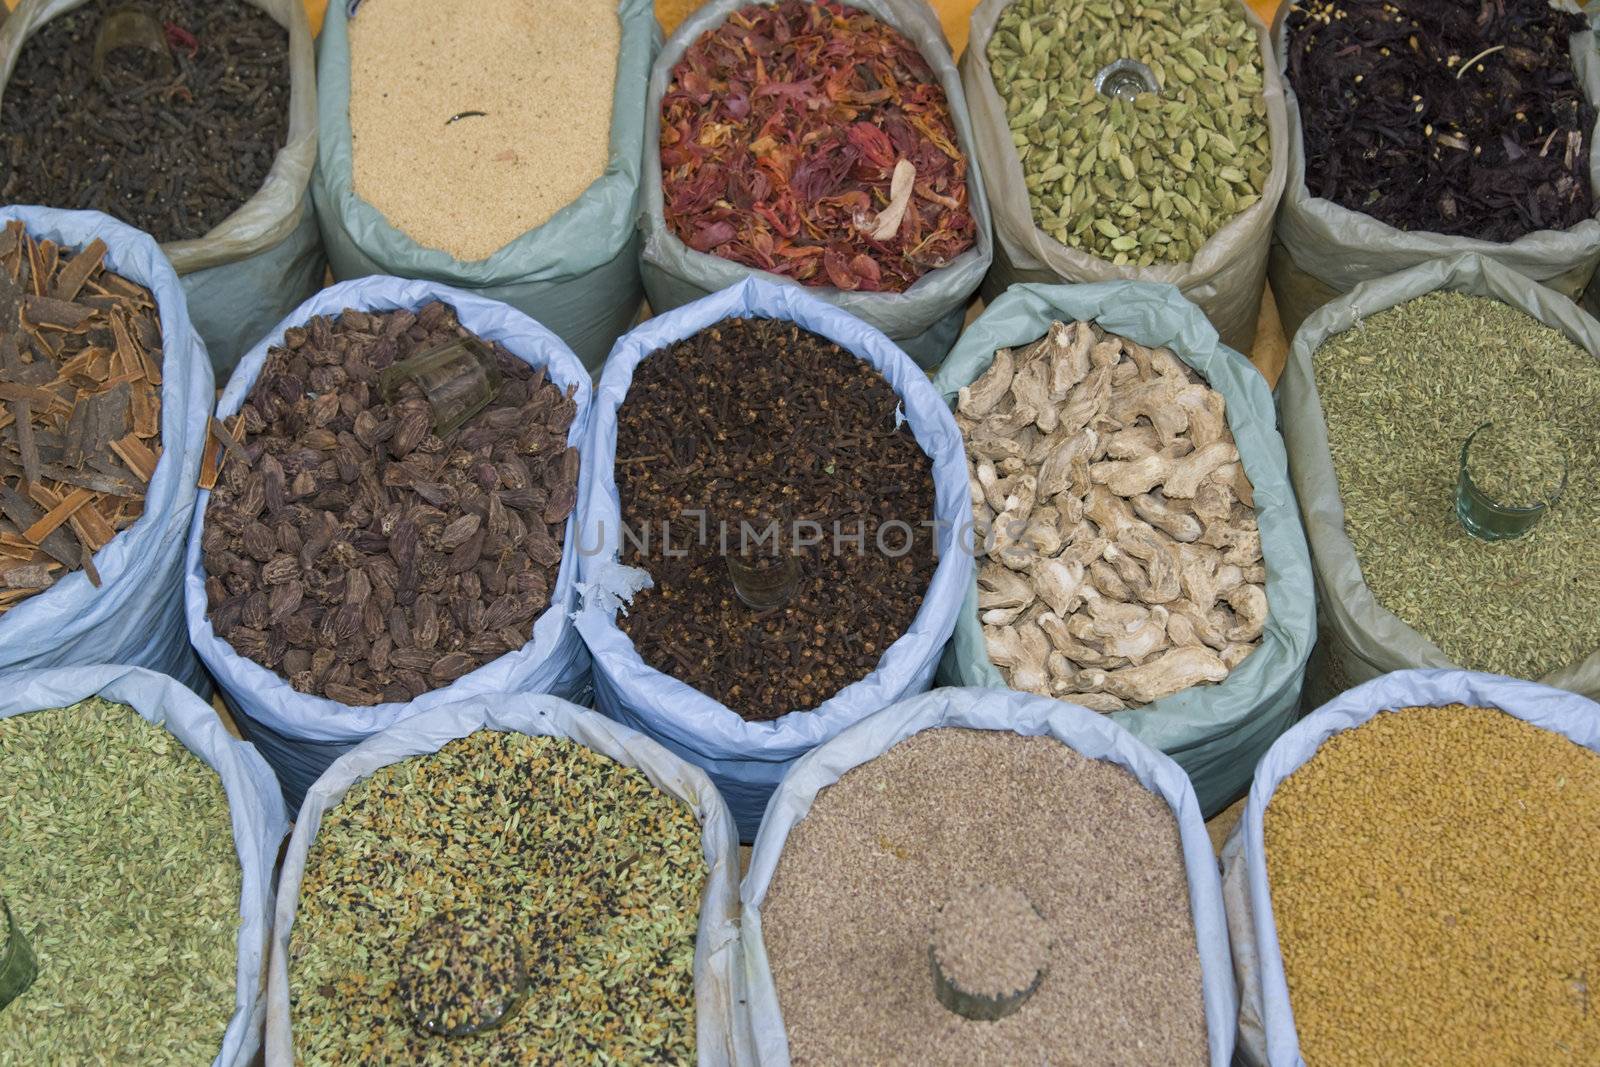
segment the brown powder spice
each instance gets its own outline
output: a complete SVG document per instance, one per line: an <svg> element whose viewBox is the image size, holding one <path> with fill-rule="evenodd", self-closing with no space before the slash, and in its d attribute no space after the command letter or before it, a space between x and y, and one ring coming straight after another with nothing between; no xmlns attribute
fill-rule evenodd
<svg viewBox="0 0 1600 1067"><path fill-rule="evenodd" d="M794 1064L1139 1063L1178 1067L1208 1063L1201 972L1177 825L1168 805L1119 766L1083 757L1056 740L1001 732L946 728L924 731L849 773L819 794L809 813L790 833L762 909L763 930ZM1046 975L1036 993L1015 1013L996 1021L969 1021L946 1010L936 997L929 964L929 942L936 915L946 902L998 882L1023 891L1055 935Z"/></svg>
<svg viewBox="0 0 1600 1067"><path fill-rule="evenodd" d="M1498 710L1458 705L1386 712L1327 741L1311 760L1280 784L1265 813L1265 842L1272 900L1302 1057L1316 1067L1600 1064L1600 755Z"/></svg>

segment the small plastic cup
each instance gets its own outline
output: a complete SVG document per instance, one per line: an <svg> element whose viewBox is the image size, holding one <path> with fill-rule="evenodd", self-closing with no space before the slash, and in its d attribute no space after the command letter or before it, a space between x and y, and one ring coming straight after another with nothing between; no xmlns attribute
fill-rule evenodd
<svg viewBox="0 0 1600 1067"><path fill-rule="evenodd" d="M1162 90L1154 71L1146 64L1130 58L1120 58L1101 68L1095 76L1094 85L1097 92L1103 96L1132 103L1142 92L1160 95Z"/></svg>
<svg viewBox="0 0 1600 1067"><path fill-rule="evenodd" d="M106 60L111 52L123 48L137 48L157 55L161 76L170 76L175 66L164 26L156 17L144 8L129 6L115 9L103 16L96 33L92 62L92 71L96 78L104 74Z"/></svg>
<svg viewBox="0 0 1600 1067"><path fill-rule="evenodd" d="M1484 422L1468 435L1461 448L1456 503L1457 518L1469 534L1477 539L1490 542L1519 538L1532 531L1564 493L1569 474L1563 457L1563 474L1559 485L1546 499L1536 504L1508 504L1498 500L1475 483L1470 474L1469 463L1474 442L1480 433L1492 426L1493 422Z"/></svg>
<svg viewBox="0 0 1600 1067"><path fill-rule="evenodd" d="M0 894L0 910L3 914L4 940L0 944L0 1011L2 1011L29 987L37 975L37 961L19 923L15 919L4 897Z"/></svg>
<svg viewBox="0 0 1600 1067"><path fill-rule="evenodd" d="M495 354L489 346L474 338L466 337L427 351L386 368L380 376L380 390L385 400L393 402L405 381L415 382L429 403L434 417L434 432L444 438L485 408L499 393L502 383Z"/></svg>

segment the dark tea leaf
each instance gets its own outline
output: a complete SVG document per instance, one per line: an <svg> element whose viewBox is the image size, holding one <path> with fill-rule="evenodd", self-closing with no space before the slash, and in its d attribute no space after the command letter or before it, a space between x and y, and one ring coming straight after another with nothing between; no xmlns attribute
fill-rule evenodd
<svg viewBox="0 0 1600 1067"><path fill-rule="evenodd" d="M1536 230L1570 228L1595 213L1589 165L1596 114L1573 70L1570 36L1587 28L1582 16L1554 9L1546 0L1309 0L1289 13L1289 78L1298 97L1305 138L1306 178L1310 193L1402 229L1509 242Z"/></svg>

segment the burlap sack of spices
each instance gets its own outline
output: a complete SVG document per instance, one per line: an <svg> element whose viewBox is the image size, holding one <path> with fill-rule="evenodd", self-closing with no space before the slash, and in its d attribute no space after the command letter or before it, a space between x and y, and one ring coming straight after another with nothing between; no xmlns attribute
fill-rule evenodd
<svg viewBox="0 0 1600 1067"><path fill-rule="evenodd" d="M214 392L211 366L189 317L179 280L151 237L98 213L27 207L0 207L0 225L19 219L35 239L48 239L77 250L99 238L106 243L105 267L149 289L160 307L163 348L161 399L161 456L146 491L142 516L92 557L101 581L97 587L81 569L63 577L50 588L23 601L0 616L0 671L111 662L140 666L172 676L200 692L209 692L210 683L190 644L184 627L181 589L183 544L196 501L196 484Z"/></svg>
<svg viewBox="0 0 1600 1067"><path fill-rule="evenodd" d="M209 618L202 544L209 489L198 492L183 563L183 596L189 639L211 673L242 728L277 772L290 807L297 807L305 791L334 760L371 735L423 709L480 692L542 692L577 698L587 689L590 659L569 617L577 604L577 551L575 518L568 518L559 573L547 605L535 618L527 643L408 703L393 702L357 707L294 689L284 677L239 654L215 633ZM485 340L497 341L529 364L546 368L549 380L564 389L576 385L577 412L568 435L568 445L580 446L586 434L590 393L589 374L557 336L507 305L430 282L378 277L333 285L298 307L244 357L217 403L217 419L233 417L247 399L271 347L283 344L284 333L320 315L336 317L347 309L382 312L440 301L456 308L461 325Z"/></svg>
<svg viewBox="0 0 1600 1067"><path fill-rule="evenodd" d="M1600 707L1582 697L1534 683L1488 674L1455 670L1408 670L1387 675L1353 689L1308 715L1276 743L1258 764L1247 805L1222 849L1222 891L1239 995L1238 1058L1247 1067L1299 1067L1303 1064L1272 904L1265 839L1265 814L1276 790L1288 777L1313 758L1324 743L1337 734L1368 722L1381 712L1410 707L1440 707L1455 704L1492 708L1567 738L1587 748L1600 752Z"/></svg>
<svg viewBox="0 0 1600 1067"><path fill-rule="evenodd" d="M1288 129L1279 67L1272 57L1267 28L1243 2L1244 14L1259 35L1263 60L1263 89L1271 147L1270 173L1260 199L1217 231L1189 263L1145 267L1121 266L1056 241L1036 226L1022 167L1006 118L1006 106L994 84L986 48L1001 16L1013 0L982 0L972 15L970 40L961 60L962 77L991 188L996 238L995 266L985 283L984 294L990 300L1017 282L1089 282L1128 280L1171 283L1206 314L1226 345L1244 353L1252 350L1263 292L1273 220L1288 174Z"/></svg>
<svg viewBox="0 0 1600 1067"><path fill-rule="evenodd" d="M1328 431L1311 363L1318 348L1332 336L1360 326L1362 319L1438 289L1494 298L1563 333L1592 355L1600 354L1600 324L1563 296L1493 260L1467 254L1450 260L1438 260L1362 284L1316 311L1297 332L1277 395L1290 472L1311 548L1319 617L1319 641L1306 673L1306 706L1316 707L1349 688L1388 672L1423 667L1457 667L1435 643L1380 604L1363 578L1360 562L1345 526L1345 511L1330 450ZM1537 681L1592 697L1600 697L1600 649L1576 662L1554 670Z"/></svg>
<svg viewBox="0 0 1600 1067"><path fill-rule="evenodd" d="M1575 300L1582 294L1600 263L1600 221L1591 218L1566 231L1536 231L1507 244L1433 233L1399 230L1370 216L1310 195L1306 182L1304 145L1298 98L1287 82L1287 16L1291 5L1284 4L1274 22L1275 68L1283 76L1289 120L1289 174L1269 258L1270 280L1286 333L1291 337L1314 311L1360 284L1430 261L1472 252L1491 258ZM1571 39L1574 63L1588 100L1600 103L1600 60L1593 33L1580 33ZM1589 136L1590 173L1596 188L1600 188L1600 124Z"/></svg>
<svg viewBox="0 0 1600 1067"><path fill-rule="evenodd" d="M904 292L848 292L829 286L802 288L884 332L923 368L936 366L954 344L963 323L966 305L989 269L993 254L989 205L982 172L983 146L969 117L960 79L937 18L923 0L852 0L848 5L869 13L902 33L921 53L945 93L957 141L967 160L968 206L976 228L976 243L944 266L927 272ZM689 248L665 222L660 155L661 103L676 65L700 36L720 25L752 0L711 0L685 19L664 46L652 70L646 99L643 186L640 214L643 241L640 264L652 308L659 313L723 289L753 275L768 281L794 286L793 280Z"/></svg>
<svg viewBox="0 0 1600 1067"><path fill-rule="evenodd" d="M791 831L807 817L818 794L852 771L923 731L941 728L999 731L1055 738L1082 756L1121 766L1172 807L1189 881L1191 909L1200 959L1210 1065L1228 1067L1234 1050L1237 1001L1229 960L1228 936L1216 860L1192 786L1180 767L1101 714L1036 695L980 688L942 688L907 699L859 722L800 759L775 794L755 844L741 891L744 959L756 1056L753 1061L764 1067L786 1067L790 1062L789 1042L763 936L761 909Z"/></svg>
<svg viewBox="0 0 1600 1067"><path fill-rule="evenodd" d="M1251 364L1223 344L1197 308L1168 286L1118 282L1076 286L1018 285L1004 293L971 325L933 383L953 406L959 391L988 369L998 348L1026 345L1045 335L1054 321L1095 321L1104 329L1150 347L1168 347L1226 399L1229 425L1251 485L1267 571L1268 619L1259 645L1221 684L1196 686L1137 708L1113 713L1112 718L1142 741L1172 757L1188 773L1207 816L1225 807L1246 787L1255 761L1293 719L1315 633L1309 555L1289 484L1285 452L1267 384ZM977 582L972 583L940 668L940 681L950 685L1004 687L1004 679L990 660L977 610Z"/></svg>
<svg viewBox="0 0 1600 1067"><path fill-rule="evenodd" d="M291 1067L296 1063L289 981L290 943L308 857L324 815L339 805L351 787L380 769L414 756L432 754L451 742L481 730L570 739L627 767L640 768L658 788L690 806L700 823L707 874L696 941L694 972L697 1056L700 1067L729 1067L747 1062L748 1020L739 955L738 886L739 850L730 811L703 772L647 738L592 711L549 695L477 696L433 708L423 714L380 731L328 768L307 793L285 852L278 893L267 982L266 1063L272 1067Z"/></svg>
<svg viewBox="0 0 1600 1067"><path fill-rule="evenodd" d="M642 296L638 265L638 236L633 225L640 184L640 155L644 126L638 104L661 36L650 0L619 0L614 9L623 29L617 60L609 161L602 176L547 222L513 240L485 259L463 263L446 252L422 246L394 226L354 190L350 103L350 53L348 24L355 4L330 3L318 43L318 78L321 91L318 159L312 186L331 269L339 281L373 274L430 279L506 303L557 333L591 371L599 367L613 343L634 321ZM465 7L460 17L474 17Z"/></svg>
<svg viewBox="0 0 1600 1067"><path fill-rule="evenodd" d="M593 656L596 707L707 770L733 812L744 840L752 840L772 792L795 759L866 715L908 695L928 688L965 592L972 582L972 556L960 546L961 525L969 509L963 444L952 417L922 372L882 333L792 284L777 285L749 276L740 284L639 325L618 343L597 392L579 502L579 533L585 590L576 624ZM637 365L653 353L718 322L733 316L788 320L833 342L877 369L903 401L904 419L934 467L937 568L911 626L885 651L872 672L811 709L792 711L772 721L748 721L717 699L646 662L617 620L644 572L618 563L622 539L622 509L616 479L618 417Z"/></svg>
<svg viewBox="0 0 1600 1067"><path fill-rule="evenodd" d="M325 263L308 186L317 153L317 89L311 30L301 0L249 0L287 29L289 37L289 120L287 142L278 152L264 183L249 200L203 237L166 243L160 247L176 271L189 304L189 314L218 374L227 374L256 339L321 285ZM27 38L47 21L84 5L89 0L24 0L0 26L0 96Z"/></svg>
<svg viewBox="0 0 1600 1067"><path fill-rule="evenodd" d="M173 678L137 667L95 664L48 670L17 671L0 675L0 719L55 708L64 708L96 696L131 707L147 721L168 731L187 749L218 774L228 797L228 811L242 874L237 950L238 962L234 1009L212 1067L246 1067L258 1057L266 1008L265 969L273 911L274 875L279 849L288 830L288 820L276 780L266 763L251 745L230 735L212 708ZM137 801L131 801L130 818L137 818Z"/></svg>

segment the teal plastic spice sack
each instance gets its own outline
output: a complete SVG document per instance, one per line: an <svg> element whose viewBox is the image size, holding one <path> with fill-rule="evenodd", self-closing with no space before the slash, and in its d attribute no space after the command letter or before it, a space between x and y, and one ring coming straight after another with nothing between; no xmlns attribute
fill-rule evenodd
<svg viewBox="0 0 1600 1067"><path fill-rule="evenodd" d="M804 287L808 293L840 308L885 333L923 368L936 366L954 344L963 323L966 305L989 269L993 252L988 203L975 138L958 73L936 16L923 0L851 0L850 6L867 12L898 30L919 50L946 95L959 147L966 155L969 206L976 228L976 244L943 267L930 271L902 293L848 292L831 287ZM652 307L658 314L756 276L766 282L797 286L793 280L692 249L675 235L665 221L659 150L662 100L676 65L701 35L723 24L729 15L748 5L752 0L711 0L684 20L664 46L650 75L644 115L645 129L640 223L643 234L641 257L644 283Z"/></svg>
<svg viewBox="0 0 1600 1067"><path fill-rule="evenodd" d="M633 224L640 183L640 156L645 124L639 105L661 35L650 0L621 0L614 9L621 24L621 48L617 59L609 161L603 174L578 197L543 224L511 241L484 260L463 263L444 251L420 246L354 192L350 102L349 20L355 4L331 3L320 35L318 62L321 101L317 168L312 184L325 246L334 276L342 281L371 274L430 279L511 305L553 330L592 371L602 363L613 342L632 324L641 301L637 233ZM470 8L462 8L458 18L474 18ZM520 148L537 152L537 144Z"/></svg>
<svg viewBox="0 0 1600 1067"><path fill-rule="evenodd" d="M30 207L0 208L0 225L19 219L36 239L48 239L77 250L99 238L106 244L105 267L149 289L157 301L162 325L161 456L146 493L142 516L93 556L101 581L97 588L81 570L64 576L51 587L0 615L0 670L73 666L86 663L116 662L144 667L169 675L200 691L209 692L210 682L189 644L184 624L181 583L183 544L197 498L196 484L214 395L212 371L205 346L191 323L178 278L152 238L102 214Z"/></svg>
<svg viewBox="0 0 1600 1067"><path fill-rule="evenodd" d="M1600 358L1600 324L1563 296L1493 259L1467 254L1448 260L1437 260L1361 284L1313 313L1296 334L1277 395L1292 480L1311 547L1322 636L1306 677L1307 703L1315 707L1350 687L1395 670L1457 667L1434 642L1380 604L1367 582L1345 524L1346 517L1312 362L1317 350L1334 335L1361 327L1362 319L1431 292L1443 290L1496 299L1557 330L1590 353ZM1538 681L1592 697L1600 697L1600 652L1599 648L1578 661L1551 671ZM1469 344L1462 358L1472 358Z"/></svg>
<svg viewBox="0 0 1600 1067"><path fill-rule="evenodd" d="M88 664L52 670L17 671L0 675L0 718L66 707L96 696L129 706L150 723L163 728L218 775L227 795L229 816L242 873L237 950L238 963L234 1010L213 1063L214 1067L248 1067L260 1049L262 1024L266 1012L265 969L273 907L274 869L288 823L277 780L253 746L230 735L210 705L170 677L136 667ZM137 798L130 798L130 817L137 817ZM40 1062L49 1062L48 1050L41 1050Z"/></svg>
<svg viewBox="0 0 1600 1067"><path fill-rule="evenodd" d="M1268 265L1269 277L1285 329L1292 336L1313 312L1361 284L1433 260L1471 253L1486 256L1575 300L1582 294L1600 263L1600 220L1588 219L1566 231L1540 230L1506 244L1397 228L1309 193L1299 100L1284 75L1289 125L1289 172ZM1600 104L1600 58L1593 33L1581 33L1572 37L1573 64L1588 100ZM1287 16L1291 5L1284 4L1273 25L1279 71L1287 71ZM1600 126L1599 122L1588 138L1591 181L1600 190Z"/></svg>
<svg viewBox="0 0 1600 1067"><path fill-rule="evenodd" d="M1252 364L1223 344L1206 318L1173 287L1151 283L1117 282L1075 286L1016 285L1007 291L974 322L935 379L935 386L952 404L960 388L973 382L989 367L997 348L1025 345L1045 335L1052 322L1087 320L1147 347L1166 347L1226 399L1228 423L1251 485L1267 573L1266 588L1269 612L1259 646L1219 684L1196 686L1137 708L1113 713L1113 718L1145 743L1172 756L1190 775L1204 811L1215 814L1246 787L1255 760L1292 721L1315 633L1310 564L1267 384ZM974 582L970 587L940 670L940 682L956 685L1004 687L986 649Z"/></svg>
<svg viewBox="0 0 1600 1067"><path fill-rule="evenodd" d="M241 207L201 238L164 243L161 249L179 275L194 329L204 341L215 371L226 375L261 334L320 287L325 267L308 185L317 154L317 82L310 26L302 0L248 0L282 25L289 35L289 122L286 144L278 151L264 184ZM0 95L27 38L53 18L82 6L90 0L26 0L0 27Z"/></svg>

